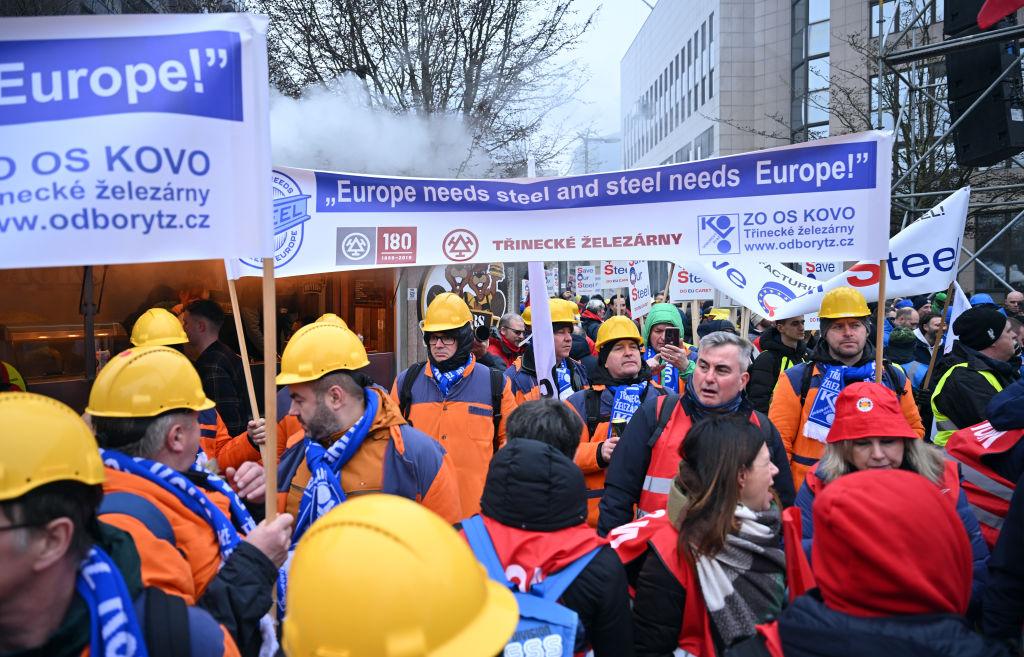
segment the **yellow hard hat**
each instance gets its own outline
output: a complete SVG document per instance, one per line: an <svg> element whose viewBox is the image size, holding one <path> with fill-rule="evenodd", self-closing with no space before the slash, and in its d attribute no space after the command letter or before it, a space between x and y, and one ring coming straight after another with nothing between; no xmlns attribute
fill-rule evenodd
<svg viewBox="0 0 1024 657"><path fill-rule="evenodd" d="M303 327L293 335L286 346L281 359L281 372L276 378L277 385L287 385L312 381L316 380L328 373L340 370L356 370L368 365L369 361L365 348L357 335L347 328L335 323L318 321Z"/></svg>
<svg viewBox="0 0 1024 657"><path fill-rule="evenodd" d="M461 328L472 321L472 316L468 306L464 300L453 293L446 292L437 295L428 306L425 317L420 324L421 330L425 333L446 331Z"/></svg>
<svg viewBox="0 0 1024 657"><path fill-rule="evenodd" d="M188 339L181 322L173 313L161 308L151 308L141 315L134 324L130 340L135 347L151 346L162 346L187 343Z"/></svg>
<svg viewBox="0 0 1024 657"><path fill-rule="evenodd" d="M351 498L314 523L298 543L292 562L287 591L287 614L284 620L282 646L288 657L477 657L489 657L500 653L516 627L520 613L509 589L491 580L468 546L445 521L421 505L399 496L373 494Z"/></svg>
<svg viewBox="0 0 1024 657"><path fill-rule="evenodd" d="M198 374L190 361L180 351L167 347L154 346L128 349L113 357L99 373L92 387L86 412L93 416L119 418L153 417L170 410L183 409L198 411L213 408L216 404L206 397Z"/></svg>
<svg viewBox="0 0 1024 657"><path fill-rule="evenodd" d="M864 297L860 292L851 287L838 287L827 292L822 299L819 313L819 317L823 319L857 318L869 316L870 312Z"/></svg>
<svg viewBox="0 0 1024 657"><path fill-rule="evenodd" d="M730 310L727 308L711 308L707 314L707 316L714 320L730 320Z"/></svg>
<svg viewBox="0 0 1024 657"><path fill-rule="evenodd" d="M90 485L101 484L104 480L104 469L95 438L86 423L70 408L57 400L37 394L24 392L10 392L0 396L0 500L9 500L17 498L40 486L57 481L74 481Z"/></svg>
<svg viewBox="0 0 1024 657"><path fill-rule="evenodd" d="M325 313L316 320L315 322L332 324L348 329L347 323L337 315L333 313Z"/></svg>
<svg viewBox="0 0 1024 657"><path fill-rule="evenodd" d="M573 302L562 299L549 299L549 310L552 323L568 323L577 324L579 321L579 315L578 306ZM529 326L532 326L532 306L526 308L522 316L524 323Z"/></svg>
<svg viewBox="0 0 1024 657"><path fill-rule="evenodd" d="M642 347L644 343L643 339L637 327L633 321L624 316L613 316L601 324L599 328L595 345L596 350L600 351L603 345L612 341L622 339L630 339L636 341L638 346Z"/></svg>

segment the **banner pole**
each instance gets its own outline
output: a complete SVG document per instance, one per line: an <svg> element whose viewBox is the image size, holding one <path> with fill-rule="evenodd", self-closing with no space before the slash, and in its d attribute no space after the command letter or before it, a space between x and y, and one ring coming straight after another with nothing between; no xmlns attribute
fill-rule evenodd
<svg viewBox="0 0 1024 657"><path fill-rule="evenodd" d="M264 258L262 283L264 322L264 381L266 433L266 439L262 448L266 491L265 504L266 518L269 523L277 516L277 395L275 380L277 371L277 357L276 296L273 258Z"/></svg>
<svg viewBox="0 0 1024 657"><path fill-rule="evenodd" d="M701 306L699 300L694 299L690 301L691 340L693 345L699 343L698 328L700 321L700 317L699 315Z"/></svg>
<svg viewBox="0 0 1024 657"><path fill-rule="evenodd" d="M887 260L883 260L879 262L879 278L878 301L876 315L876 334L875 345L876 349L875 360L875 382L881 385L883 372L883 358L884 336L885 309L887 274Z"/></svg>
<svg viewBox="0 0 1024 657"><path fill-rule="evenodd" d="M670 290L673 276L674 276L676 264L671 262L668 278L663 292L666 302L671 303Z"/></svg>
<svg viewBox="0 0 1024 657"><path fill-rule="evenodd" d="M937 358L939 348L943 343L944 334L946 329L946 323L945 318L952 299L955 292L955 280L949 287L947 291L947 296L942 309L941 316L942 321L933 346L930 357L929 365L923 382L922 389L928 390Z"/></svg>
<svg viewBox="0 0 1024 657"><path fill-rule="evenodd" d="M235 281L228 277L227 281L236 331L238 337L239 349L243 365L243 371L251 410L254 418L260 417L255 392L251 368L240 313L240 309Z"/></svg>
<svg viewBox="0 0 1024 657"><path fill-rule="evenodd" d="M750 309L742 306L740 314L741 329L740 334L744 340L749 340L750 322Z"/></svg>

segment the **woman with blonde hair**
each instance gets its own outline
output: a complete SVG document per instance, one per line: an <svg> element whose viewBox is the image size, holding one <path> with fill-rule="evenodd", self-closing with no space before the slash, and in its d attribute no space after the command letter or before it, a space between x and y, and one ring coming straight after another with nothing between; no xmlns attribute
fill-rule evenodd
<svg viewBox="0 0 1024 657"><path fill-rule="evenodd" d="M836 399L834 423L827 437L827 445L816 469L808 475L796 498L795 505L801 509L803 543L809 559L813 534L812 506L817 494L833 481L852 472L882 469L899 469L919 474L937 486L957 512L971 543L973 558L972 612L976 610L987 579L988 548L981 533L979 524L960 485L961 476L955 462L946 460L942 450L921 440L906 421L895 393L882 385L866 382L847 385ZM922 558L942 558L942 555L922 555Z"/></svg>

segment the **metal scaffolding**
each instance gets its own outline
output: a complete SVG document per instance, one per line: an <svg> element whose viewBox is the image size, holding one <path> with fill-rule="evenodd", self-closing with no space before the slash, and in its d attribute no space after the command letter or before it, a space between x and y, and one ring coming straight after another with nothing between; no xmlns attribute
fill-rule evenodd
<svg viewBox="0 0 1024 657"><path fill-rule="evenodd" d="M916 68L920 62L987 43L1011 41L1024 37L1024 25L1017 25L937 42L895 50L895 46L918 30L928 31L927 15L938 0L929 0L919 5L911 18L889 43L891 49L886 53L886 45L903 0L888 0L897 3L887 20L881 2L878 11L878 52L877 56L878 88L877 128L882 129L883 106L882 93L886 71L907 87L907 99L902 101L893 129L898 132L904 120L912 121L920 115L916 103L931 103L944 108L947 104L928 89L937 85L919 85L915 81ZM908 160L909 166L891 186L893 208L903 211L903 226L913 221L930 208L931 204L921 208L917 202L951 194L954 190L919 191L917 171L942 147L948 147L948 141L956 129L1016 68L1020 68L1024 55L1023 50L958 118L930 143L922 154ZM1024 207L1022 200L993 200L993 194L1010 193L1024 189L1024 173L1019 183L973 187L969 213L975 215L981 211L1001 208L1017 210ZM975 251L961 247L967 259L961 262L958 274L975 263L1009 291L1016 289L978 256L994 245L1024 217L1024 208ZM1024 171L1024 162L1013 156L1012 163ZM916 144L912 143L910 153L914 154ZM914 140L914 131L910 130L910 138Z"/></svg>

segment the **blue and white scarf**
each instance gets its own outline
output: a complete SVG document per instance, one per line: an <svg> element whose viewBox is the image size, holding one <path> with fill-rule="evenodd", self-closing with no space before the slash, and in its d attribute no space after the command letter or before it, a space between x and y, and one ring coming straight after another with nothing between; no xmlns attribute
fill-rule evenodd
<svg viewBox="0 0 1024 657"><path fill-rule="evenodd" d="M629 385L607 386L614 394L608 428L608 437L612 436L612 428L617 420L624 420L628 422L641 404L643 394L648 384L644 382Z"/></svg>
<svg viewBox="0 0 1024 657"><path fill-rule="evenodd" d="M679 370L672 364L662 358L659 372L658 373L658 382L663 388L679 393ZM644 354L645 361L659 355L657 351L648 346Z"/></svg>
<svg viewBox="0 0 1024 657"><path fill-rule="evenodd" d="M807 420L803 429L804 435L825 444L835 416L836 399L848 383L867 380L874 380L875 370L875 363L872 361L864 365L857 367L818 363L818 368L821 373L821 380ZM813 367L813 363L808 363L807 367Z"/></svg>
<svg viewBox="0 0 1024 657"><path fill-rule="evenodd" d="M555 368L555 378L559 393L559 399L564 401L575 392L572 387L570 369L567 360L563 359Z"/></svg>
<svg viewBox="0 0 1024 657"><path fill-rule="evenodd" d="M311 476L303 492L294 526L292 541L286 563L279 573L277 584L278 616L284 618L288 573L295 548L302 536L315 521L345 501L347 497L342 487L340 474L343 467L357 452L369 434L377 411L377 398L371 388L364 388L366 408L359 420L329 447L325 448L307 435L304 439L306 460Z"/></svg>
<svg viewBox="0 0 1024 657"><path fill-rule="evenodd" d="M231 521L201 489L196 486L183 474L163 464L147 459L128 456L115 450L101 450L101 455L107 467L141 477L159 486L172 494L188 509L207 522L217 537L221 559L221 568L240 542L239 531L246 535L256 527L252 517L238 496L223 479L199 469L194 463L189 471L203 474L211 488L225 495L230 503Z"/></svg>
<svg viewBox="0 0 1024 657"><path fill-rule="evenodd" d="M467 363L457 369L445 372L441 372L435 367L431 367L431 371L441 393L443 398L447 398L451 390L463 377L465 372L469 365L475 362L475 358L471 355Z"/></svg>
<svg viewBox="0 0 1024 657"><path fill-rule="evenodd" d="M76 589L88 607L90 619L90 655L94 657L148 657L144 636L135 613L133 602L125 582L113 560L99 547L93 546L80 565L76 581Z"/></svg>

